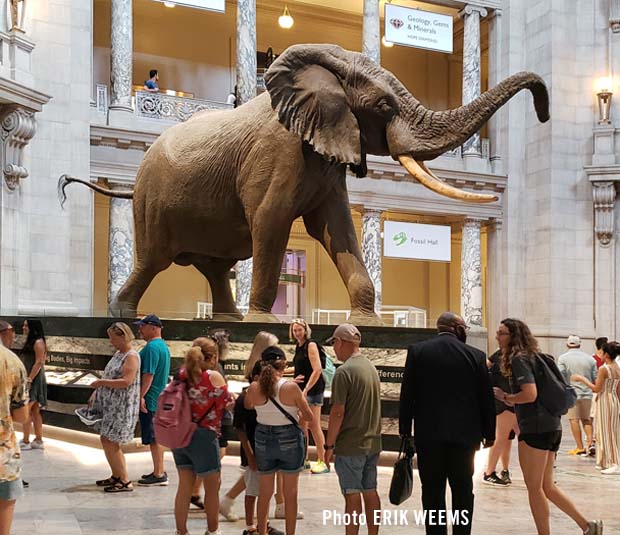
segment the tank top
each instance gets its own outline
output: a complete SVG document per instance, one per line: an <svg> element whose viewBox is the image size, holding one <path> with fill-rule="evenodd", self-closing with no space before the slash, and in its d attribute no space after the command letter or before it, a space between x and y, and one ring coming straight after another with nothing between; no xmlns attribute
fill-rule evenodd
<svg viewBox="0 0 620 535"><path fill-rule="evenodd" d="M294 376L303 375L305 379L299 385L302 390L305 389L313 372L313 370L308 353L308 345L312 342L316 343L319 351L319 357L321 366L324 370L325 366L324 356L318 343L311 339L307 339L301 346L297 345L293 362L294 366ZM318 395L323 393L325 389L325 383L321 373L318 380L308 392L309 395Z"/></svg>
<svg viewBox="0 0 620 535"><path fill-rule="evenodd" d="M257 415L257 423L259 424L271 426L277 426L292 425L291 421L283 415L281 411L269 399L265 404L256 406L255 408ZM298 421L299 419L298 412L298 408L295 406L286 405L282 403L279 397L279 392L281 387L287 380L283 378L280 378L276 386L276 393L274 397L275 399L280 405L285 410Z"/></svg>

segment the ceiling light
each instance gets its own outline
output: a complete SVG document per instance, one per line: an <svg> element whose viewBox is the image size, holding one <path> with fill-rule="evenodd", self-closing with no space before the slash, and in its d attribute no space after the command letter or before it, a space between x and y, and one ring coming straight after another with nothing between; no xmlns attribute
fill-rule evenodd
<svg viewBox="0 0 620 535"><path fill-rule="evenodd" d="M286 4L285 5L283 14L279 17L278 22L279 26L285 29L290 29L294 24L294 20L290 13Z"/></svg>

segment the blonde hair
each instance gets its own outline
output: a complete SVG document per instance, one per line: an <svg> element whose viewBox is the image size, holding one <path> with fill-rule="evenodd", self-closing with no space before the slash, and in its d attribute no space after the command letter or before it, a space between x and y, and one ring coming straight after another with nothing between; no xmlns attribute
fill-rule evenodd
<svg viewBox="0 0 620 535"><path fill-rule="evenodd" d="M217 342L211 338L203 337L198 337L193 342L193 347L199 348L202 354L206 364L208 367L209 361L214 360L216 365L219 355L219 348Z"/></svg>
<svg viewBox="0 0 620 535"><path fill-rule="evenodd" d="M311 338L311 329L307 322L302 318L298 318L291 321L289 328L289 338L292 342L296 340L293 334L293 329L294 325L298 325L304 328L306 341Z"/></svg>
<svg viewBox="0 0 620 535"><path fill-rule="evenodd" d="M127 343L129 343L135 339L135 337L130 327L126 323L120 322L115 322L106 331L109 336L112 332L113 333L124 338Z"/></svg>
<svg viewBox="0 0 620 535"><path fill-rule="evenodd" d="M268 347L277 345L279 342L278 338L273 334L266 331L260 331L256 336L253 343L249 357L245 364L244 373L245 378L250 382L252 381L252 372L256 362L260 360L263 351Z"/></svg>
<svg viewBox="0 0 620 535"><path fill-rule="evenodd" d="M204 371L208 370L208 365L205 359L203 352L199 346L193 346L187 351L184 362L184 366L186 370L188 379L195 383L199 382Z"/></svg>

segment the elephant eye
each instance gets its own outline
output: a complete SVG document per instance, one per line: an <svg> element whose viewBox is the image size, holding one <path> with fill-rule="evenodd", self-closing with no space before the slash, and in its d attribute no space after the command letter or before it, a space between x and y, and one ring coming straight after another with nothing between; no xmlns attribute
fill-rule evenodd
<svg viewBox="0 0 620 535"><path fill-rule="evenodd" d="M376 107L380 112L385 113L390 113L393 109L392 105L390 104L386 98L382 98L377 101L376 106Z"/></svg>

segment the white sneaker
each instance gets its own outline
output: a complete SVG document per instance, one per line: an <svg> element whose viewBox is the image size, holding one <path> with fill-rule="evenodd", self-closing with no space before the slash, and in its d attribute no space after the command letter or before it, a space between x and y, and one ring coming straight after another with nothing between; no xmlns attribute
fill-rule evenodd
<svg viewBox="0 0 620 535"><path fill-rule="evenodd" d="M32 449L32 443L30 442L27 443L22 440L24 439L20 440L19 445L21 451L27 451Z"/></svg>
<svg viewBox="0 0 620 535"><path fill-rule="evenodd" d="M239 520L239 517L231 510L234 504L234 500L226 496L220 501L219 509L219 513L229 522L235 522Z"/></svg>
<svg viewBox="0 0 620 535"><path fill-rule="evenodd" d="M587 529L583 532L584 534L585 535L603 535L603 523L600 519L595 521L590 521L589 520Z"/></svg>
<svg viewBox="0 0 620 535"><path fill-rule="evenodd" d="M274 517L274 518L279 519L285 519L285 508L284 503L277 503L275 508ZM304 519L304 513L298 510L296 519L297 518L299 520Z"/></svg>
<svg viewBox="0 0 620 535"><path fill-rule="evenodd" d="M606 475L620 475L620 467L616 465L614 465L609 468L602 470L601 469L601 474Z"/></svg>
<svg viewBox="0 0 620 535"><path fill-rule="evenodd" d="M215 532L211 532L207 529L205 532L205 535L222 535L221 529L220 531L219 529Z"/></svg>
<svg viewBox="0 0 620 535"><path fill-rule="evenodd" d="M42 450L45 449L44 442L41 440L36 440L36 439L31 442L31 449L38 449Z"/></svg>

